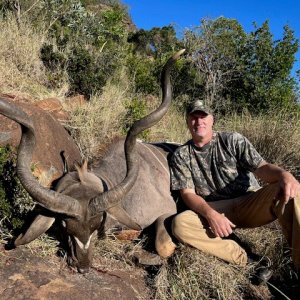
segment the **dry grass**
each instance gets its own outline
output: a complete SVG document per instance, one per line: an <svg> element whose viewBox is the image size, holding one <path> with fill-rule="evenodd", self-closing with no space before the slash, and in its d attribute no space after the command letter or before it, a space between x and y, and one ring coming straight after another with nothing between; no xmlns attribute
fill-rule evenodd
<svg viewBox="0 0 300 300"><path fill-rule="evenodd" d="M106 268L111 270L116 269L132 270L137 267L134 262L133 253L141 249L144 241L142 240L137 240L134 242L126 240L120 240L116 238L114 234L111 233L104 239L97 240L95 244L94 255L94 260L93 264L96 268L98 264Z"/></svg>
<svg viewBox="0 0 300 300"><path fill-rule="evenodd" d="M12 16L4 19L0 17L0 25L1 29L0 34L0 93L12 93L16 95L21 95L30 98L42 98L46 96L62 96L66 91L66 87L62 85L60 89L56 91L50 91L47 87L47 78L43 64L40 58L40 51L45 39L45 34L35 29L23 19L20 28L18 28L15 18Z"/></svg>
<svg viewBox="0 0 300 300"><path fill-rule="evenodd" d="M156 290L155 299L163 300L168 299L188 300L195 299L223 299L269 299L270 295L265 287L258 287L251 285L248 279L250 268L240 268L230 265L211 256L206 255L199 251L188 247L180 247L172 258L170 263L162 267L156 279Z"/></svg>
<svg viewBox="0 0 300 300"><path fill-rule="evenodd" d="M261 155L268 161L276 164L290 171L300 180L300 119L299 115L284 111L273 111L266 115L251 116L248 112L241 115L233 114L219 120L216 125L217 128L228 131L236 131L244 135L250 140Z"/></svg>
<svg viewBox="0 0 300 300"><path fill-rule="evenodd" d="M100 95L94 95L85 106L78 107L74 110L70 112L71 118L69 122L66 126L75 140L81 151L82 155L89 159L95 157L102 149L105 145L115 137L121 134L122 125L122 121L126 112L125 104L128 98L123 88L109 83L104 89L103 93Z"/></svg>
<svg viewBox="0 0 300 300"><path fill-rule="evenodd" d="M53 238L46 234L42 234L40 237L34 240L30 243L23 246L28 249L33 253L40 257L49 257L54 256L57 254L59 243L59 241Z"/></svg>
<svg viewBox="0 0 300 300"><path fill-rule="evenodd" d="M230 300L241 299L271 299L272 295L266 285L256 286L251 284L249 280L253 270L252 266L249 265L243 268L228 264L214 257L187 246L180 245L173 257L169 261L169 263L163 266L155 279L155 286L156 290L154 298L162 300L169 299L176 299L180 300L189 299L226 299ZM282 263L286 260L283 246L282 235L275 228L262 227L257 229L245 230L238 230L237 233L241 239L247 242L255 252L261 255L268 255L274 263L273 267L275 272L273 278L278 278L277 282L283 280L282 275L285 270L290 269L290 262Z"/></svg>
<svg viewBox="0 0 300 300"><path fill-rule="evenodd" d="M168 112L163 118L163 119L150 129L148 139L150 141L166 141L178 143L184 143L191 138L187 128L184 116L181 114L175 106L171 106ZM158 106L161 100L157 98L150 106L151 110L152 110Z"/></svg>
<svg viewBox="0 0 300 300"><path fill-rule="evenodd" d="M72 136L81 150L83 156L90 158L97 156L105 146L108 143L116 137L124 135L124 122L127 111L127 103L133 98L129 92L129 85L126 81L127 79L123 77L120 81L122 83L118 85L109 82L104 89L102 95L94 95L88 103L84 106L78 107L70 112L71 118L66 126L70 131ZM168 141L182 143L186 141L189 137L184 118L180 114L174 106L169 111L159 123L153 127L149 129L147 136L147 141ZM161 99L151 97L151 102L148 97L138 96L141 101L145 101L147 106L147 114L153 111L160 105Z"/></svg>

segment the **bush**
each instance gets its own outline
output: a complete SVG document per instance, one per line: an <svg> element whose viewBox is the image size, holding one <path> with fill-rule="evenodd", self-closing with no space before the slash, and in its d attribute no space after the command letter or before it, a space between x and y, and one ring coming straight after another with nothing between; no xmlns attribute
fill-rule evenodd
<svg viewBox="0 0 300 300"><path fill-rule="evenodd" d="M23 225L25 216L28 211L32 209L34 204L32 200L28 194L24 189L20 183L17 177L16 168L16 155L11 148L7 146L8 147L1 147L0 150L0 217L2 230L11 230L19 228Z"/></svg>
<svg viewBox="0 0 300 300"><path fill-rule="evenodd" d="M159 88L158 79L155 75L155 66L154 61L147 57L146 58L139 56L130 56L127 62L128 67L130 75L133 79L136 93L153 94L157 94Z"/></svg>
<svg viewBox="0 0 300 300"><path fill-rule="evenodd" d="M121 61L126 56L127 46L126 48L127 31L123 21L127 17L125 9L121 5L105 6L106 7L99 6L95 12L91 12L77 0L71 0L63 4L58 2L52 3L55 9L50 9L46 17L52 25L49 29L48 34L52 43L44 45L42 52L42 59L49 72L50 81L55 84L55 81L59 79L59 69L61 74L66 70L70 84L69 94L82 94L89 98L93 94L101 92L103 87L116 70L121 65ZM55 71L56 76L50 75ZM55 50L52 45L56 44Z"/></svg>
<svg viewBox="0 0 300 300"><path fill-rule="evenodd" d="M135 121L139 120L145 116L147 115L147 109L145 101L142 101L136 98L132 98L134 99L128 101L125 105L125 107L127 110L127 112L124 118L123 125L123 130L126 134ZM145 130L141 133L141 138L146 140L149 134L149 129Z"/></svg>
<svg viewBox="0 0 300 300"><path fill-rule="evenodd" d="M5 19L0 16L0 24L1 28L0 35L0 66L1 70L0 77L0 92L5 93L11 92L15 93L19 92L28 94L32 96L49 93L45 86L47 83L47 79L44 66L39 57L41 48L44 40L44 35L37 30L35 30L25 19L20 29L15 19L9 15Z"/></svg>

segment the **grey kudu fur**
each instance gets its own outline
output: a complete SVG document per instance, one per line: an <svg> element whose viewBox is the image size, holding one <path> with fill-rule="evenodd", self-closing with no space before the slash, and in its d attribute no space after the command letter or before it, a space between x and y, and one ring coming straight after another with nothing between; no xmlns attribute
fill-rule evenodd
<svg viewBox="0 0 300 300"><path fill-rule="evenodd" d="M68 173L59 181L55 191L41 186L31 173L31 163L32 155L35 144L35 128L29 116L13 103L0 98L0 113L20 124L22 131L22 138L18 149L17 170L18 176L23 186L37 203L51 212L53 214L39 214L25 233L20 235L14 242L15 246L29 243L49 229L55 220L54 213L62 220L68 236L73 265L77 267L79 272L87 272L92 262L91 237L99 228L103 228L105 221L106 211L118 221L131 228L139 230L148 226L156 221L156 248L159 255L165 257L171 254L175 247L164 225L164 221L167 217L176 213L176 207L170 193L169 181L167 169L167 158L168 152L153 144L143 148L141 144L136 142L138 134L157 123L166 113L171 103L171 94L170 71L173 64L185 50L181 50L174 54L167 62L163 68L161 77L162 95L162 103L156 110L133 124L128 133L120 153L125 156L119 165L125 164L123 178L118 182L114 182L114 175L105 171L97 170L93 173L88 171L86 162L81 167L76 166L77 171ZM152 154L159 151L161 159L151 157L151 155L146 153L150 149ZM109 177L114 186L110 186L104 179ZM103 181L110 188L105 191ZM118 146L112 145L116 152ZM112 165L111 169L119 168ZM156 160L160 163L154 166ZM102 164L105 165L105 158Z"/></svg>

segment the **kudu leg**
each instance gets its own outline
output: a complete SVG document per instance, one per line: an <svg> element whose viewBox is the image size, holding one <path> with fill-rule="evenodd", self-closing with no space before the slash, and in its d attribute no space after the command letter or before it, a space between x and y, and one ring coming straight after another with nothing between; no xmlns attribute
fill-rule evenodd
<svg viewBox="0 0 300 300"><path fill-rule="evenodd" d="M176 246L172 239L170 235L170 229L171 221L173 214L165 214L161 216L156 220L156 230L155 247L157 252L162 258L166 258L170 256L174 253Z"/></svg>

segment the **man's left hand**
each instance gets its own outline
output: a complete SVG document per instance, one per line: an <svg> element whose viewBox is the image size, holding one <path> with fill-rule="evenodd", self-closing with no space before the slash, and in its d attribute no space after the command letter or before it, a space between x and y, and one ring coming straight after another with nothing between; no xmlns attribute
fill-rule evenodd
<svg viewBox="0 0 300 300"><path fill-rule="evenodd" d="M295 197L300 196L300 184L298 180L290 173L288 172L284 172L280 181L279 182L279 190L277 196L279 199L283 200L286 205L290 199L294 199Z"/></svg>

